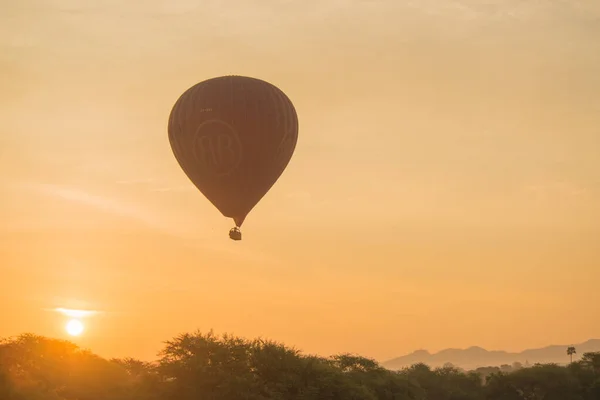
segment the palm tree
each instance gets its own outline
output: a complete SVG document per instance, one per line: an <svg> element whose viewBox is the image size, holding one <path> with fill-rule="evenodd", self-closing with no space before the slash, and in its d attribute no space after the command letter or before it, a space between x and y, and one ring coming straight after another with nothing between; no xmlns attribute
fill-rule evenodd
<svg viewBox="0 0 600 400"><path fill-rule="evenodd" d="M570 357L570 361L572 364L572 359L574 354L576 354L576 348L573 346L569 346L567 349L567 355L571 356Z"/></svg>

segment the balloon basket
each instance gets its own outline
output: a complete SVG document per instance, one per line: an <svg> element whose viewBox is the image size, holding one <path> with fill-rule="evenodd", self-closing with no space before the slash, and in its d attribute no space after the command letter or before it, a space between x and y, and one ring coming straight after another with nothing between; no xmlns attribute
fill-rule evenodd
<svg viewBox="0 0 600 400"><path fill-rule="evenodd" d="M230 239L235 241L239 241L242 239L242 235L240 230L238 227L234 227L229 231L229 235Z"/></svg>

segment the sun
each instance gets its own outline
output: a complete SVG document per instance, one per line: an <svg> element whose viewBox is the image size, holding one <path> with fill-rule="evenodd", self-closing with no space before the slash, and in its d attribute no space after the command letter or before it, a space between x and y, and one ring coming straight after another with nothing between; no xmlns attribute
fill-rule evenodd
<svg viewBox="0 0 600 400"><path fill-rule="evenodd" d="M69 320L65 327L66 332L70 335L73 336L79 336L84 330L84 326L83 324L80 320L74 319L70 320Z"/></svg>

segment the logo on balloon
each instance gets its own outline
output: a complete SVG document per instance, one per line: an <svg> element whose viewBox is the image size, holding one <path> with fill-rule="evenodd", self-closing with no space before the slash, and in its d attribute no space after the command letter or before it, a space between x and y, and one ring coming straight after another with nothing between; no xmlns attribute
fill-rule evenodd
<svg viewBox="0 0 600 400"><path fill-rule="evenodd" d="M195 158L203 166L203 170L208 172L213 175L220 176L226 175L234 171L241 161L242 155L242 147L237 134L232 126L220 120L211 120L203 123L199 126L194 137L193 150Z"/></svg>

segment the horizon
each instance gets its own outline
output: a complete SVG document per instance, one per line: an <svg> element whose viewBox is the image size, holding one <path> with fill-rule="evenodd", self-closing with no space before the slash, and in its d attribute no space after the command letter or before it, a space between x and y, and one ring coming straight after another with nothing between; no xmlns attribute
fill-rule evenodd
<svg viewBox="0 0 600 400"><path fill-rule="evenodd" d="M477 349L482 350L488 353L504 353L510 356L516 356L525 352L543 350L558 347L566 349L573 345L577 351L579 345L580 346L596 342L600 342L600 338L591 338L580 343L560 344L548 344L540 347L532 348L527 348L514 351L508 351L501 349L488 349L475 345L463 348L446 348L433 352L426 349L417 349L405 354L400 355L387 359L380 359L372 358L356 353L341 352L328 354L322 354L310 353L299 348L292 343L285 343L270 337L247 337L230 332L217 332L210 330L204 331L182 332L171 338L162 341L163 346L169 341L176 340L184 335L202 335L213 334L218 338L228 335L245 340L261 339L269 342L281 344L289 348L298 350L300 355L309 356L315 356L327 358L342 354L347 354L370 358L387 369L386 365L403 358L419 353L424 353L430 356L435 356L447 351L459 351L463 352L473 349ZM73 344L82 350L90 352L106 359L112 358L95 352L92 348L83 346L77 342L75 337L50 337L30 332L24 332L19 334L8 337L0 337L0 341L4 340L10 341L22 336L32 335L51 340L59 340L69 342ZM155 362L161 357L158 351L154 358L134 358L140 361L147 362ZM481 365L476 368L483 367L500 366L500 363L495 364L491 360L492 364ZM575 361L585 354L576 352L574 359ZM592 350L592 352L600 353L600 350ZM426 361L418 361L428 365ZM459 365L454 365L454 367L462 367ZM568 364L567 360L562 364ZM445 364L451 361L444 361ZM535 363L536 359L531 361Z"/></svg>
<svg viewBox="0 0 600 400"><path fill-rule="evenodd" d="M525 348L518 350L510 351L510 353L520 353L528 350L532 350L541 349L545 348L558 346L559 347L563 346L578 345L584 344L595 341L600 341L600 338L591 338L578 343L560 343L548 344L533 348ZM425 351L431 354L436 354L442 351L447 350L468 350L474 348L482 349L488 351L492 352L496 351L507 352L506 350L497 348L498 349L486 348L475 344L467 347L457 348L450 347L446 348L433 352L427 349L416 349L406 355L421 351Z"/></svg>
<svg viewBox="0 0 600 400"><path fill-rule="evenodd" d="M26 332L66 339L106 357L152 358L164 339L189 331L231 332L242 337L269 337L311 353L333 354L343 350L384 361L423 347L431 351L472 346L510 350L546 347L545 343L581 343L600 333L600 297L600 159L600 32L594 23L600 16L600 4L499 1L483 5L470 0L434 1L385 0L344 5L338 2L267 2L260 5L238 0L224 8L218 1L148 0L143 7L111 0L0 0L0 263L0 338ZM230 74L251 76L271 82L287 94L296 107L300 126L297 146L288 168L243 223L244 240L235 244L226 237L231 225L193 185L179 167L168 144L167 125L172 106L184 90L205 79ZM64 324L80 317L83 325L69 335ZM56 310L93 310L91 315L67 315Z"/></svg>

